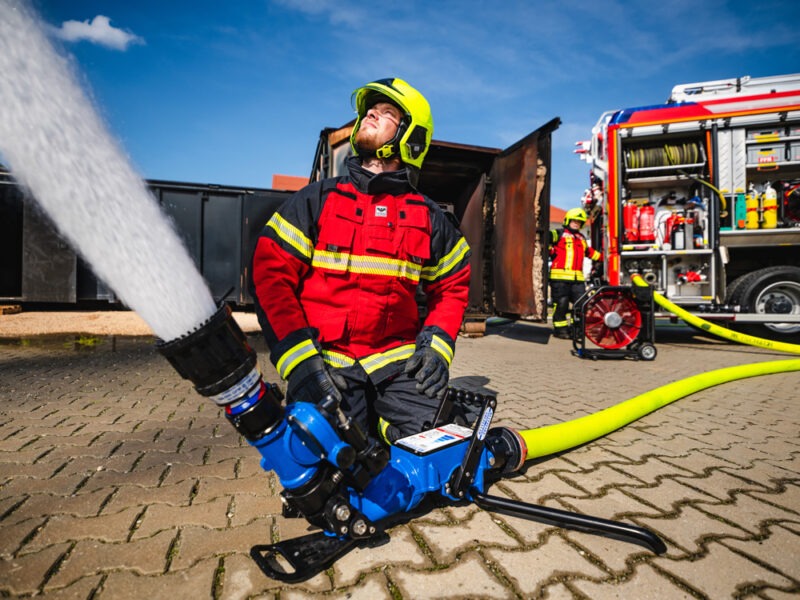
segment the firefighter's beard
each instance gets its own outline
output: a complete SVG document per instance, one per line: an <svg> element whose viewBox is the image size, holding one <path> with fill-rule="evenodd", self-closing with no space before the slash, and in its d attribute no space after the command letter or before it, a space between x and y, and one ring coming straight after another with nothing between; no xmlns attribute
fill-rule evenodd
<svg viewBox="0 0 800 600"><path fill-rule="evenodd" d="M356 135L355 141L360 151L366 154L374 155L374 152L390 141L389 139L381 140L378 136L380 135L380 131L372 128L368 129L360 128Z"/></svg>

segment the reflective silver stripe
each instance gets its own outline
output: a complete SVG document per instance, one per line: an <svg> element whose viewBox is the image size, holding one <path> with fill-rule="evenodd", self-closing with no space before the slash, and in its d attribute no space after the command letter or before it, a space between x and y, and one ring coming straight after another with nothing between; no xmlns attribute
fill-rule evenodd
<svg viewBox="0 0 800 600"><path fill-rule="evenodd" d="M437 265L430 267L425 267L422 271L422 279L429 281L434 281L443 277L455 268L464 257L469 250L469 246L463 236L454 247Z"/></svg>
<svg viewBox="0 0 800 600"><path fill-rule="evenodd" d="M238 382L231 387L219 394L209 397L213 402L219 406L224 406L230 404L235 401L244 396L259 382L261 375L257 365L251 372Z"/></svg>
<svg viewBox="0 0 800 600"><path fill-rule="evenodd" d="M366 373L370 374L385 366L398 361L407 359L411 357L415 350L415 344L412 343L395 348L386 352L374 354L359 360Z"/></svg>
<svg viewBox="0 0 800 600"><path fill-rule="evenodd" d="M281 217L278 213L274 213L266 225L275 231L278 237L290 245L307 258L311 260L313 247L310 239L304 235L302 231Z"/></svg>
<svg viewBox="0 0 800 600"><path fill-rule="evenodd" d="M432 335L431 347L443 356L446 361L448 365L450 365L453 357L453 351L448 343L443 339L436 335Z"/></svg>
<svg viewBox="0 0 800 600"><path fill-rule="evenodd" d="M316 268L333 270L339 272L350 272L354 273L406 278L415 283L419 281L421 270L420 266L411 262L395 259L372 256L362 256L316 249L313 255L312 266Z"/></svg>
<svg viewBox="0 0 800 600"><path fill-rule="evenodd" d="M310 340L304 340L291 348L281 356L276 365L276 369L283 379L287 379L293 369L303 360L318 353L312 341Z"/></svg>
<svg viewBox="0 0 800 600"><path fill-rule="evenodd" d="M343 354L328 350L322 350L322 356L324 361L328 364L335 367L348 367L354 365L356 361L352 358Z"/></svg>

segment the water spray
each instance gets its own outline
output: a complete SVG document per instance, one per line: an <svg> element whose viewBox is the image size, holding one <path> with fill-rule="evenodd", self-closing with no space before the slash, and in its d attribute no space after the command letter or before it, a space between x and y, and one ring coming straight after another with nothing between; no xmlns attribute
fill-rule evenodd
<svg viewBox="0 0 800 600"><path fill-rule="evenodd" d="M0 101L0 150L15 178L49 216L58 229L126 305L135 310L161 339L171 340L193 330L215 313L215 304L206 285L187 252L147 188L97 114L72 71L69 60L56 51L31 7L22 0L4 0L0 15Z"/></svg>

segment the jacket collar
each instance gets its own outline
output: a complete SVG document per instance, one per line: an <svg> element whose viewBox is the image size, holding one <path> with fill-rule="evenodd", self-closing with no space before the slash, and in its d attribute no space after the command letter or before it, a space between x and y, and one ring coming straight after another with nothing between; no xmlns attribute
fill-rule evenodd
<svg viewBox="0 0 800 600"><path fill-rule="evenodd" d="M415 191L409 180L408 166L398 171L374 173L362 167L359 156L351 156L346 159L346 165L351 179L358 190L364 193L373 195L387 193L395 194Z"/></svg>

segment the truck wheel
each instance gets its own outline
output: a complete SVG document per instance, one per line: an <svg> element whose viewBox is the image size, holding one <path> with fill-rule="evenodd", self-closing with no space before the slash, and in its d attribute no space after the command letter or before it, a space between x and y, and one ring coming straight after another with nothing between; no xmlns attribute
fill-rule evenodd
<svg viewBox="0 0 800 600"><path fill-rule="evenodd" d="M750 273L734 282L730 303L741 305L744 311L764 314L789 315L800 315L800 268L792 266L772 266ZM741 324L739 328L749 333L769 338L780 337L792 337L800 335L800 323L765 323L763 324Z"/></svg>

